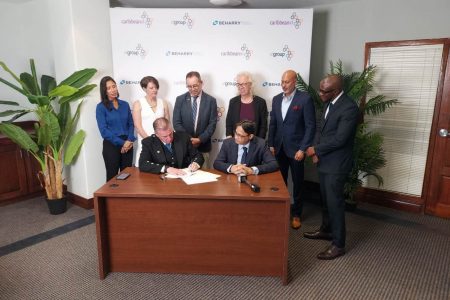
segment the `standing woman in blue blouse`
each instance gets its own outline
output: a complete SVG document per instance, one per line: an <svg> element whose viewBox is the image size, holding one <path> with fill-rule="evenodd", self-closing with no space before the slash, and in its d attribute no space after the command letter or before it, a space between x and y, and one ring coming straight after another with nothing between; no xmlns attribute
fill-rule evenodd
<svg viewBox="0 0 450 300"><path fill-rule="evenodd" d="M134 131L134 125L129 104L125 101L118 99L119 95L116 83L113 78L109 76L104 76L100 82L100 89L101 101L96 108L96 116L97 122L103 141L103 156L105 164L107 176L107 181L117 175L119 170L121 171L127 167L132 167L133 154L132 147L135 140Z"/></svg>

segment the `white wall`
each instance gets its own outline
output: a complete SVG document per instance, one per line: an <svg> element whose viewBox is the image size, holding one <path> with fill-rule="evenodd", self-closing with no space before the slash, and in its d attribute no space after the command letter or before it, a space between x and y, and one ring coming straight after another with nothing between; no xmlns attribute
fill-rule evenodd
<svg viewBox="0 0 450 300"><path fill-rule="evenodd" d="M54 75L52 48L49 31L48 13L46 9L45 0L36 0L17 4L0 2L0 29L2 40L2 44L0 48L0 61L5 62L8 67L18 75L23 72L30 72L29 59L34 58L38 74ZM0 83L0 99L5 100L10 100L19 102L23 106L30 107L30 104L26 98L17 92ZM14 81L10 75L2 70L0 76L9 81ZM34 119L34 117L31 113L20 118L19 121ZM9 119L11 117L3 117L0 121ZM6 106L1 106L2 110ZM9 110L14 107L8 107Z"/></svg>

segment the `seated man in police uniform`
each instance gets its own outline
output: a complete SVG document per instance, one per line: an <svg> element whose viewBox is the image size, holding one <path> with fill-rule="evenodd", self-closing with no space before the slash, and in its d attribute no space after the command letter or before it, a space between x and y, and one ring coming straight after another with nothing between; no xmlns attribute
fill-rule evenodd
<svg viewBox="0 0 450 300"><path fill-rule="evenodd" d="M204 162L203 156L198 151L191 143L189 135L183 132L174 132L169 121L165 118L158 118L153 122L153 126L155 134L149 136L142 140L142 150L139 161L139 167L140 171L158 174L165 173L182 176L186 173L181 169L188 168L192 171L198 170Z"/></svg>
<svg viewBox="0 0 450 300"><path fill-rule="evenodd" d="M259 137L255 136L256 126L254 121L244 120L236 123L234 138L229 138L224 141L220 151L214 163L214 168L223 172L237 174L254 175L273 172L278 170L278 164L275 158L270 151L265 140Z"/></svg>

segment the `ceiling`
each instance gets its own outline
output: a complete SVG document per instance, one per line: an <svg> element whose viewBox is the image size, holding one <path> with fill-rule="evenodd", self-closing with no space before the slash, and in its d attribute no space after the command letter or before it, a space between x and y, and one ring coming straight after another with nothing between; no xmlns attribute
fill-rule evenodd
<svg viewBox="0 0 450 300"><path fill-rule="evenodd" d="M144 8L220 8L220 7L213 5L207 0L110 0L110 7L121 7ZM307 8L325 4L330 4L335 3L353 1L351 0L243 0L243 4L234 8L256 9L279 8ZM223 8L231 8L226 6Z"/></svg>

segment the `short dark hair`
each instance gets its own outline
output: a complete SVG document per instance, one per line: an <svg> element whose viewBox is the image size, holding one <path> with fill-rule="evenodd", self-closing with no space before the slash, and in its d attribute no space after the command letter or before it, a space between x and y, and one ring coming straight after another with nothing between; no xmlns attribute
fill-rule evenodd
<svg viewBox="0 0 450 300"><path fill-rule="evenodd" d="M235 129L239 126L241 126L245 133L249 134L248 135L252 134L254 135L256 131L256 125L254 121L248 120L242 120L235 124Z"/></svg>
<svg viewBox="0 0 450 300"><path fill-rule="evenodd" d="M186 74L186 79L193 77L196 77L200 80L198 81L202 81L201 78L200 73L196 71L191 71Z"/></svg>
<svg viewBox="0 0 450 300"><path fill-rule="evenodd" d="M107 82L110 81L117 85L114 79L110 76L104 76L101 80L99 90L100 88L101 103L109 110L111 109L110 104L111 101L109 99L107 95Z"/></svg>
<svg viewBox="0 0 450 300"><path fill-rule="evenodd" d="M151 82L155 85L158 90L159 88L159 83L157 79L155 77L151 76L146 76L142 78L140 82L140 86L144 89L146 89L148 84Z"/></svg>
<svg viewBox="0 0 450 300"><path fill-rule="evenodd" d="M165 130L170 128L171 127L170 123L168 119L164 117L159 117L161 118L157 118L153 123L153 127L156 134L157 129L158 130Z"/></svg>

